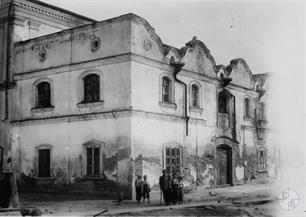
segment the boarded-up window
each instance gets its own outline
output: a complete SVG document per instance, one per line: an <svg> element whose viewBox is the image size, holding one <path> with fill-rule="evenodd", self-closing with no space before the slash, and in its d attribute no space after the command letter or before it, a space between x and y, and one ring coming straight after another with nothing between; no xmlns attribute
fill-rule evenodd
<svg viewBox="0 0 306 217"><path fill-rule="evenodd" d="M171 80L167 77L163 77L162 80L162 101L165 102L171 102L171 90L172 92L171 87L172 89L171 84Z"/></svg>
<svg viewBox="0 0 306 217"><path fill-rule="evenodd" d="M50 84L47 82L42 82L37 85L37 107L40 108L46 108L51 107L51 93Z"/></svg>
<svg viewBox="0 0 306 217"><path fill-rule="evenodd" d="M180 173L181 169L182 155L181 151L181 147L175 146L169 146L165 148L165 166L167 171L171 173Z"/></svg>
<svg viewBox="0 0 306 217"><path fill-rule="evenodd" d="M100 172L100 148L92 148L88 147L86 148L87 160L87 176L99 176Z"/></svg>
<svg viewBox="0 0 306 217"><path fill-rule="evenodd" d="M194 107L199 107L199 87L197 85L193 84L191 88L191 106Z"/></svg>
<svg viewBox="0 0 306 217"><path fill-rule="evenodd" d="M38 152L38 177L50 177L50 149L39 149Z"/></svg>
<svg viewBox="0 0 306 217"><path fill-rule="evenodd" d="M100 78L98 75L94 74L88 74L84 79L84 102L87 103L94 102L98 102L100 99Z"/></svg>
<svg viewBox="0 0 306 217"><path fill-rule="evenodd" d="M261 150L260 150L258 154L259 154L259 169L261 170L265 170L266 168L266 158L265 151Z"/></svg>

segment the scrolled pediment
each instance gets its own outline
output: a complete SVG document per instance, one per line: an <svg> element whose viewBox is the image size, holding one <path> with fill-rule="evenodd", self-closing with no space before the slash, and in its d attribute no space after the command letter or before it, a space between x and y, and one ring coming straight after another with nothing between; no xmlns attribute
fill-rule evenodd
<svg viewBox="0 0 306 217"><path fill-rule="evenodd" d="M190 41L183 47L179 50L179 53L181 57L183 62L185 63L185 67L183 68L199 73L204 74L210 77L216 77L215 70L214 72L215 66L215 61L213 57L211 55L209 50L203 42L202 42L195 37Z"/></svg>
<svg viewBox="0 0 306 217"><path fill-rule="evenodd" d="M252 73L248 65L244 59L240 58L236 58L236 59L231 60L229 65L226 68L229 73L229 77L233 78L232 79L232 83L237 85L242 86L249 89L253 89L255 84L254 79L253 81Z"/></svg>

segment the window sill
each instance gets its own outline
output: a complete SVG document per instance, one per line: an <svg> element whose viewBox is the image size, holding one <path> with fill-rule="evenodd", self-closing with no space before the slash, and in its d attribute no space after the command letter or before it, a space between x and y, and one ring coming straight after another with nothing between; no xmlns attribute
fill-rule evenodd
<svg viewBox="0 0 306 217"><path fill-rule="evenodd" d="M43 113L50 112L54 110L54 106L50 106L52 107L40 108L32 108L31 111L33 113Z"/></svg>
<svg viewBox="0 0 306 217"><path fill-rule="evenodd" d="M203 111L203 109L199 107L191 107L188 109L192 112L201 114Z"/></svg>
<svg viewBox="0 0 306 217"><path fill-rule="evenodd" d="M77 104L78 107L81 108L85 108L98 107L103 105L104 103L104 101L99 101L95 102L87 102L89 103L82 102Z"/></svg>
<svg viewBox="0 0 306 217"><path fill-rule="evenodd" d="M162 108L163 107L175 110L177 109L177 105L175 103L167 102L159 102L159 104Z"/></svg>

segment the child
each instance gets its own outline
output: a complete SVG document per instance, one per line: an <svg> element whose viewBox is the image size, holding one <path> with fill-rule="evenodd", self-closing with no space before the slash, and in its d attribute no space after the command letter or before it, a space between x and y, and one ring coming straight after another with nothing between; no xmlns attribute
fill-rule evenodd
<svg viewBox="0 0 306 217"><path fill-rule="evenodd" d="M184 186L182 181L182 177L180 175L178 178L178 202L180 206L183 202L183 188Z"/></svg>
<svg viewBox="0 0 306 217"><path fill-rule="evenodd" d="M143 202L145 202L146 197L148 201L149 204L150 202L150 186L147 180L147 176L145 174L143 177L144 181L143 179Z"/></svg>

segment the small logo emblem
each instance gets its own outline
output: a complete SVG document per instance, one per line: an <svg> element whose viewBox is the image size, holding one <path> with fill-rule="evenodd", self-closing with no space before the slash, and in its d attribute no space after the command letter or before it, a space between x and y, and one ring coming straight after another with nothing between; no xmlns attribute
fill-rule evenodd
<svg viewBox="0 0 306 217"><path fill-rule="evenodd" d="M281 207L289 211L295 209L298 205L300 199L299 198L297 193L293 190L288 188L280 192L279 196L278 197L278 201Z"/></svg>

